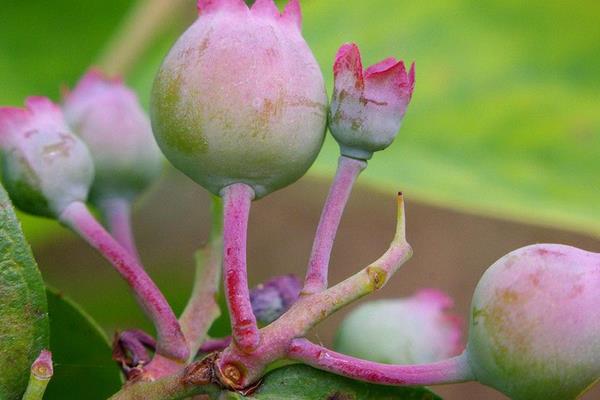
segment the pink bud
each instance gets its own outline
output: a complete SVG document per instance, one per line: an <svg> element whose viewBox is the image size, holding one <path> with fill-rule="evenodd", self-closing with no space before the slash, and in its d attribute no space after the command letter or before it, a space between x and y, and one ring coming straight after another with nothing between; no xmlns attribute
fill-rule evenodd
<svg viewBox="0 0 600 400"><path fill-rule="evenodd" d="M330 114L330 129L341 147L342 154L352 157L363 159L370 159L373 152L384 149L390 145L398 132L403 117L413 93L415 78L414 63L407 74L403 61L398 61L394 58L389 58L363 71L360 53L356 44L344 44L338 51L334 66L335 85Z"/></svg>
<svg viewBox="0 0 600 400"><path fill-rule="evenodd" d="M52 378L54 372L53 369L52 354L50 351L43 349L40 353L37 359L33 363L31 368L31 372L37 379L44 380L48 380Z"/></svg>
<svg viewBox="0 0 600 400"><path fill-rule="evenodd" d="M242 0L201 0L198 4L201 16L181 37L167 56L156 78L152 99L152 121L157 142L169 160L194 180L216 194L232 183L245 183L253 187L257 198L289 184L303 175L313 162L322 145L326 126L327 98L322 74L316 61L300 32L300 8L297 0L290 0L281 14L272 0L259 0L249 9Z"/></svg>
<svg viewBox="0 0 600 400"><path fill-rule="evenodd" d="M90 70L79 82L74 90L66 94L63 107L66 119L76 134L80 136L89 148L94 161L96 174L91 193L92 199L115 196L124 197L132 197L145 188L156 179L162 169L162 161L160 152L154 140L149 119L141 107L136 94L119 79L109 79L97 70Z"/></svg>
<svg viewBox="0 0 600 400"><path fill-rule="evenodd" d="M462 350L462 319L447 312L453 307L453 300L443 292L433 289L423 289L410 298L374 301L360 306L348 315L342 324L336 342L336 347L340 352L353 356L383 363L397 364L428 363L438 361L459 354Z"/></svg>
<svg viewBox="0 0 600 400"><path fill-rule="evenodd" d="M264 324L269 324L278 318L285 312L298 300L301 288L301 282L293 275L284 275L275 277L263 284L260 284L251 290L250 297L253 311L257 319Z"/></svg>
<svg viewBox="0 0 600 400"><path fill-rule="evenodd" d="M588 252L565 245L541 244L522 248L503 257L487 270L477 286L472 303L472 315L467 352L472 369L478 380L503 392L513 399L534 399L563 400L576 398L590 385L600 377L600 254Z"/></svg>
<svg viewBox="0 0 600 400"><path fill-rule="evenodd" d="M10 107L0 108L0 146L4 155L2 173L5 186L16 206L29 213L52 217L58 216L64 208L73 202L85 201L94 175L93 163L88 150L83 142L69 131L59 107L46 98L38 97L31 97L26 100L26 109Z"/></svg>

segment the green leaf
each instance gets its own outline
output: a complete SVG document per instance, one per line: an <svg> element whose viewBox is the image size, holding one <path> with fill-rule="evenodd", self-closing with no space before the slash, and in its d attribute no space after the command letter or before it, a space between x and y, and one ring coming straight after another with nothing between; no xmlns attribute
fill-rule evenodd
<svg viewBox="0 0 600 400"><path fill-rule="evenodd" d="M0 399L7 400L20 399L27 385L31 365L42 349L48 347L48 319L45 292L43 282L30 248L23 236L20 225L15 215L13 207L3 187L0 184Z"/></svg>
<svg viewBox="0 0 600 400"><path fill-rule="evenodd" d="M385 400L440 400L441 398L425 388L406 388L375 385L359 382L315 369L305 365L297 364L280 368L266 375L259 389L248 398L259 400ZM244 398L238 395L230 396L231 399Z"/></svg>
<svg viewBox="0 0 600 400"><path fill-rule="evenodd" d="M75 303L49 288L47 294L50 319L50 348L52 352L55 365L54 375L46 391L45 400L78 400L83 399L96 400L103 400L109 397L120 389L122 383L121 376L116 364L111 358L111 350L109 342L101 328L80 308Z"/></svg>

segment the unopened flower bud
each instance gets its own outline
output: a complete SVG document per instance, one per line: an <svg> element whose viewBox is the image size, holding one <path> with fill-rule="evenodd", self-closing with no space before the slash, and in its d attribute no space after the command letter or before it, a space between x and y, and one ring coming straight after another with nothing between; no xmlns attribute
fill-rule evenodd
<svg viewBox="0 0 600 400"><path fill-rule="evenodd" d="M393 58L388 58L368 68L364 72L358 47L354 44L345 44L338 51L334 66L335 83L331 106L329 128L341 147L342 155L360 159L370 159L375 151L383 150L391 144L398 132L404 115L413 93L415 78L414 63L407 74L404 63Z"/></svg>
<svg viewBox="0 0 600 400"><path fill-rule="evenodd" d="M253 311L257 319L264 324L269 324L281 316L286 311L297 301L301 288L301 284L298 278L293 275L287 275L274 278L263 284L259 285L251 291L250 296Z"/></svg>
<svg viewBox="0 0 600 400"><path fill-rule="evenodd" d="M119 79L109 79L97 70L91 70L80 81L73 91L69 92L65 97L63 108L66 120L76 134L80 136L89 148L93 158L96 172L90 195L92 201L102 198L114 197L131 198L143 190L156 179L162 169L162 158L153 136L149 119L140 105L136 94Z"/></svg>
<svg viewBox="0 0 600 400"><path fill-rule="evenodd" d="M462 335L460 318L447 312L453 305L453 300L444 293L434 289L423 289L410 298L381 300L363 304L347 316L341 325L336 342L336 349L345 354L377 362L392 364L410 364L435 362L459 354L463 348L461 339Z"/></svg>
<svg viewBox="0 0 600 400"><path fill-rule="evenodd" d="M467 352L473 372L478 380L499 390L515 400L541 399L548 400L568 400L577 398L581 393L600 377L600 254L588 252L568 246L543 244L526 247L512 252L499 260L486 271L478 285L473 298L471 323Z"/></svg>
<svg viewBox="0 0 600 400"><path fill-rule="evenodd" d="M154 131L159 145L166 156L175 166L213 193L219 194L224 187L236 183L244 183L253 187L257 198L293 182L303 175L313 162L322 146L326 126L327 100L322 74L316 61L300 32L300 11L298 0L290 0L282 14L272 0L257 0L250 10L242 0L199 0L200 17L179 39L166 58L155 80L152 97L151 114Z"/></svg>
<svg viewBox="0 0 600 400"><path fill-rule="evenodd" d="M24 211L32 214L51 217L57 217L67 205L79 201L86 201L89 189L94 176L93 162L85 144L69 130L59 107L46 98L38 97L27 98L25 109L9 107L0 107L0 146L3 155L2 172L4 184L15 205Z"/></svg>
<svg viewBox="0 0 600 400"><path fill-rule="evenodd" d="M52 353L50 351L43 349L38 357L33 363L31 367L29 382L25 392L23 395L22 399L31 400L42 400L48 384L54 373L52 357Z"/></svg>

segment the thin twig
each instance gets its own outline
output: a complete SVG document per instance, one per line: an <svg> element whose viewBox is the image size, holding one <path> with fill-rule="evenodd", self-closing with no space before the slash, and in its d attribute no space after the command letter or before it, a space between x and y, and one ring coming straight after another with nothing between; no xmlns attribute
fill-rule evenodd
<svg viewBox="0 0 600 400"><path fill-rule="evenodd" d="M401 193L397 197L398 205L397 224L395 236L387 251L377 260L354 275L326 290L312 295L303 297L285 314L279 320L282 325L287 324L295 329L294 337L300 337L307 333L309 329L339 309L374 291L383 287L391 277L412 255L412 249L406 240L404 200Z"/></svg>
<svg viewBox="0 0 600 400"><path fill-rule="evenodd" d="M223 208L221 199L213 195L212 204L212 224L209 242L206 247L200 250L196 256L196 276L192 294L180 318L181 327L190 349L190 357L194 358L202 344L211 325L220 314L220 307L216 300L220 284L223 247L222 234L222 216Z"/></svg>
<svg viewBox="0 0 600 400"><path fill-rule="evenodd" d="M107 225L107 229L116 240L139 262L140 258L135 241L131 220L132 208L131 201L127 199L118 197L113 197L100 200L98 206L100 212Z"/></svg>
<svg viewBox="0 0 600 400"><path fill-rule="evenodd" d="M324 207L321 215L319 224L316 232L302 294L307 295L317 293L327 288L329 262L333 245L343 212L350 195L353 186L358 176L367 166L367 162L363 160L359 160L343 156L340 156L339 160L337 172L331 187Z"/></svg>
<svg viewBox="0 0 600 400"><path fill-rule="evenodd" d="M294 339L289 349L288 357L293 360L300 361L316 368L358 380L378 384L402 386L418 386L455 383L469 381L474 379L472 372L465 353L453 358L433 363L416 365L396 365L384 364L363 360L338 353L315 344L305 339Z"/></svg>
<svg viewBox="0 0 600 400"><path fill-rule="evenodd" d="M68 206L60 216L60 221L77 233L108 260L122 276L132 289L138 301L146 313L153 322L157 331L158 338L157 343L157 353L173 360L187 360L189 353L186 342L174 313L164 296L143 268L102 226L89 211L84 203L75 202Z"/></svg>

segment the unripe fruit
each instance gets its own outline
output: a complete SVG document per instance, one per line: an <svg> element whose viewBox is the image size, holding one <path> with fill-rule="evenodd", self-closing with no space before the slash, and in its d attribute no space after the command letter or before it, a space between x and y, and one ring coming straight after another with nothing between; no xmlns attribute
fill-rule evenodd
<svg viewBox="0 0 600 400"><path fill-rule="evenodd" d="M334 65L334 91L331 104L329 129L340 145L342 154L350 157L367 160L371 158L373 153L387 148L393 141L399 131L402 120L413 93L415 81L414 63L407 73L403 60L399 61L394 58L388 58L363 70L360 52L354 43L342 45L337 54Z"/></svg>
<svg viewBox="0 0 600 400"><path fill-rule="evenodd" d="M272 0L258 0L250 10L242 0L200 0L200 17L179 39L166 58L156 78L152 93L151 116L157 142L168 159L191 178L215 194L232 183L245 183L253 187L258 198L289 184L301 177L314 161L322 145L326 125L327 99L322 74L300 31L300 12L297 0L291 0L281 15Z"/></svg>
<svg viewBox="0 0 600 400"><path fill-rule="evenodd" d="M503 257L488 269L477 286L472 303L472 317L467 352L473 372L478 380L499 390L516 400L567 400L576 398L600 376L600 254L588 252L568 246L543 244L526 247L515 251Z"/></svg>
<svg viewBox="0 0 600 400"><path fill-rule="evenodd" d="M408 298L379 300L363 304L349 314L342 323L336 341L336 350L348 355L387 364L418 364L439 361L459 354L464 349L461 340L461 319L447 312L453 305L453 300L444 293L434 289L425 289Z"/></svg>
<svg viewBox="0 0 600 400"><path fill-rule="evenodd" d="M6 189L15 205L25 212L41 216L56 217L72 202L85 202L94 176L93 162L86 146L81 140L69 131L60 108L47 99L40 97L31 97L27 99L25 109L9 107L0 108L0 146L3 156L2 171L3 179Z"/></svg>
<svg viewBox="0 0 600 400"><path fill-rule="evenodd" d="M113 197L132 198L157 179L162 170L162 157L153 137L149 119L139 103L136 94L119 79L109 79L99 71L91 69L79 82L75 89L65 96L63 110L67 121L75 133L81 137L90 150L95 166L95 177L90 196L92 201Z"/></svg>

